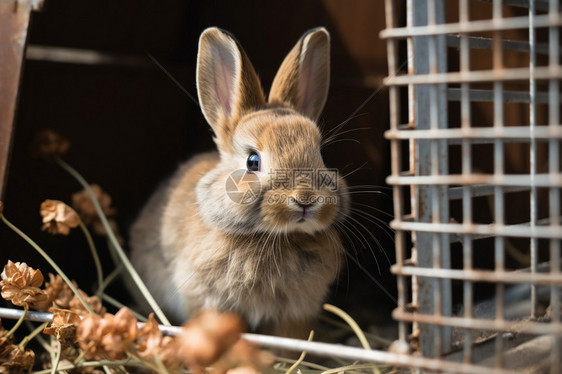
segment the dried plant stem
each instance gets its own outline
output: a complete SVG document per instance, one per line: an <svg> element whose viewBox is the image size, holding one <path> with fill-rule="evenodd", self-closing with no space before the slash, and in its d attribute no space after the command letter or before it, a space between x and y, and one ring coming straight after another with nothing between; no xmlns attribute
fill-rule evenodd
<svg viewBox="0 0 562 374"><path fill-rule="evenodd" d="M40 343L44 350L52 354L53 349L41 335L39 335L42 331L48 324L48 321L42 324L36 328L28 319L24 322L27 327L31 332L28 336L24 337L18 346L25 347L27 343L33 339L35 339Z"/></svg>
<svg viewBox="0 0 562 374"><path fill-rule="evenodd" d="M372 364L351 364L353 365L344 366L332 369L326 370L319 374L331 374L338 373L347 372L351 370L359 370L368 369L373 367ZM378 369L377 367L377 372L381 372Z"/></svg>
<svg viewBox="0 0 562 374"><path fill-rule="evenodd" d="M100 296L101 292L101 288L103 283L103 272L101 264L97 250L94 243L91 235L89 231L81 219L80 218L79 224L82 231L87 241L95 264L97 277L97 285L98 289L95 296Z"/></svg>
<svg viewBox="0 0 562 374"><path fill-rule="evenodd" d="M128 307L114 298L105 293L104 292L101 296L102 299L115 307L120 309L126 306L137 319L138 320L142 322L146 322L149 320L144 316L143 316L137 312Z"/></svg>
<svg viewBox="0 0 562 374"><path fill-rule="evenodd" d="M306 351L303 351L300 356L298 360L294 362L292 366L286 371L286 374L291 374L294 370L298 368L298 367L302 362L306 356ZM313 338L314 336L314 332L312 329L309 334L309 336L307 340L310 342Z"/></svg>
<svg viewBox="0 0 562 374"><path fill-rule="evenodd" d="M48 324L49 323L45 322L34 329L31 333L24 337L20 343L17 345L22 348L23 348L33 339L39 334L43 331ZM47 351L50 350L46 348L46 343L43 339L43 342L40 342Z"/></svg>
<svg viewBox="0 0 562 374"><path fill-rule="evenodd" d="M332 313L336 315L345 321L352 329L357 336L361 344L364 349L371 349L370 345L363 332L356 322L345 312L341 309L333 305L328 304L324 304L323 309Z"/></svg>
<svg viewBox="0 0 562 374"><path fill-rule="evenodd" d="M73 168L61 159L57 157L55 159L58 164L75 178L83 187L88 193L97 212L101 222L107 232L110 242L116 250L121 261L152 309L163 324L170 326L171 324L162 311L135 269L129 260L112 230L103 211L96 198L94 193L85 179Z"/></svg>
<svg viewBox="0 0 562 374"><path fill-rule="evenodd" d="M163 373L167 372L167 368L165 372L159 369L161 368L155 363L140 356L138 351L134 345L130 345L127 350L128 350L128 353L129 357L137 361L141 364L150 369L154 370L154 371L159 373ZM154 355L153 358L155 357Z"/></svg>
<svg viewBox="0 0 562 374"><path fill-rule="evenodd" d="M15 333L15 332L21 325L25 319L26 316L29 308L27 304L25 304L23 313L14 326L8 331L4 337L5 338L7 339L8 338Z"/></svg>
<svg viewBox="0 0 562 374"><path fill-rule="evenodd" d="M324 370L328 370L330 368L321 365L310 362L304 361L305 360L301 361L299 365L305 366L309 368L324 371ZM282 357L276 356L275 359L276 362L280 362L289 364L293 364L295 361L294 359L290 359Z"/></svg>
<svg viewBox="0 0 562 374"><path fill-rule="evenodd" d="M321 315L319 318L320 320L337 327L344 328L344 329L353 331L349 325L337 321L330 317ZM375 341L388 348L392 343L392 341L384 338L375 334L371 333L364 332L364 335Z"/></svg>
<svg viewBox="0 0 562 374"><path fill-rule="evenodd" d="M156 363L159 372L165 374L170 374L170 372L166 366L164 364L158 355L154 355L154 360Z"/></svg>
<svg viewBox="0 0 562 374"><path fill-rule="evenodd" d="M58 371L65 371L72 370L78 368L105 366L109 367L130 366L146 368L146 366L138 362L127 359L123 360L113 361L106 360L94 361L85 361L74 364L68 364L61 366L59 366ZM42 370L33 372L35 374L51 374L51 369Z"/></svg>
<svg viewBox="0 0 562 374"><path fill-rule="evenodd" d="M120 275L120 274L123 269L123 265L119 264L104 280L101 285L98 291L99 295L98 295L100 298L104 291L107 287L116 277Z"/></svg>
<svg viewBox="0 0 562 374"><path fill-rule="evenodd" d="M32 246L55 270L63 279L69 287L78 298L82 304L89 313L95 314L95 313L90 306L84 299L76 287L51 257L29 237L18 228L8 221L3 214L0 214L0 217L4 223Z"/></svg>
<svg viewBox="0 0 562 374"><path fill-rule="evenodd" d="M62 350L61 343L57 341L58 344L57 349L55 360L55 361L52 368L51 374L56 374L60 361Z"/></svg>
<svg viewBox="0 0 562 374"><path fill-rule="evenodd" d="M352 317L341 309L333 305L329 304L324 304L323 309L332 313L343 319L352 329L358 338L361 344L364 349L371 350L370 344L369 343L360 327ZM379 369L371 364L374 374L380 374Z"/></svg>

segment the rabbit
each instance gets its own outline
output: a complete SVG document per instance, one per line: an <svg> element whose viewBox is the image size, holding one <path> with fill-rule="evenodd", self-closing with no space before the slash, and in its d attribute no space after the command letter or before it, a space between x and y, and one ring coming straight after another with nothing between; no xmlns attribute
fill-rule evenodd
<svg viewBox="0 0 562 374"><path fill-rule="evenodd" d="M349 205L346 182L334 172L325 184L310 183L310 179L327 171L321 155L321 133L316 123L326 102L329 87L330 37L325 28L315 28L305 33L283 61L275 77L267 101L252 63L232 35L218 28L207 28L200 37L196 73L197 92L204 117L212 128L217 151L197 155L183 164L171 178L160 186L132 225L130 236L132 262L165 313L175 321L182 321L203 308L237 312L244 318L252 331L288 337L304 337L320 311L322 303L338 273L344 251L336 226L348 214Z"/></svg>

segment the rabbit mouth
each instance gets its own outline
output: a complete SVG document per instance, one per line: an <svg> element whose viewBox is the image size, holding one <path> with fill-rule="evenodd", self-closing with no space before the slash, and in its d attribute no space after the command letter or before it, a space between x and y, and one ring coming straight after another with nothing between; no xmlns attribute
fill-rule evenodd
<svg viewBox="0 0 562 374"><path fill-rule="evenodd" d="M299 208L298 214L297 223L303 223L303 222L312 220L314 218L315 214L311 206L298 204L298 210Z"/></svg>
<svg viewBox="0 0 562 374"><path fill-rule="evenodd" d="M339 212L339 200L337 196L314 191L305 194L300 191L268 190L263 196L261 202L260 210L262 222L267 229L281 230L284 232L290 232L294 231L311 233L324 230L333 224Z"/></svg>

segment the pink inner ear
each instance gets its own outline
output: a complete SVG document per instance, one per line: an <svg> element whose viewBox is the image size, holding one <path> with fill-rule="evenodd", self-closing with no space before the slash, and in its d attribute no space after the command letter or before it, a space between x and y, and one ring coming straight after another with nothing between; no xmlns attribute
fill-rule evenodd
<svg viewBox="0 0 562 374"><path fill-rule="evenodd" d="M226 115L232 114L232 109L234 97L233 89L235 76L235 65L236 63L232 54L226 52L221 48L213 47L212 51L214 71L214 90L217 96L219 104Z"/></svg>
<svg viewBox="0 0 562 374"><path fill-rule="evenodd" d="M308 114L309 106L312 105L311 100L314 94L315 87L318 87L317 76L318 72L316 70L322 65L321 55L315 48L311 48L306 51L304 58L301 63L299 78L299 109Z"/></svg>

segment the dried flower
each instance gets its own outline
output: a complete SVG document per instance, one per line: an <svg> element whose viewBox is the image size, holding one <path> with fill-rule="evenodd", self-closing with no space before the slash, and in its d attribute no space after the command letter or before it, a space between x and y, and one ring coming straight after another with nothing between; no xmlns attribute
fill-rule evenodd
<svg viewBox="0 0 562 374"><path fill-rule="evenodd" d="M92 359L103 358L106 354L101 344L101 342L104 332L102 322L102 317L98 315L86 315L79 325L77 331L77 341L80 348L84 351L87 358Z"/></svg>
<svg viewBox="0 0 562 374"><path fill-rule="evenodd" d="M72 206L79 212L80 216L85 224L90 225L99 220L98 215L90 196L86 190L82 190L72 195ZM112 200L110 196L102 190L100 186L96 184L91 184L90 186L106 217L111 217L115 215L116 211L111 205Z"/></svg>
<svg viewBox="0 0 562 374"><path fill-rule="evenodd" d="M29 372L32 370L35 359L35 355L33 351L11 344L9 354L7 357L0 357L0 373L20 373Z"/></svg>
<svg viewBox="0 0 562 374"><path fill-rule="evenodd" d="M45 290L49 295L50 300L59 308L66 309L70 309L70 303L74 296L75 296L73 292L61 276L57 274L56 276L49 272L49 282L46 281ZM76 282L73 281L74 285L77 286Z"/></svg>
<svg viewBox="0 0 562 374"><path fill-rule="evenodd" d="M177 336L176 341L177 350L176 351L177 359L181 361L194 372L202 372L205 367L210 365L217 361L220 357L238 341L245 327L243 321L237 314L231 313L221 313L211 310L207 310L202 312L190 320L188 324L184 327L181 334Z"/></svg>
<svg viewBox="0 0 562 374"><path fill-rule="evenodd" d="M51 324L43 330L43 333L54 336L63 344L73 342L76 336L76 329L81 320L78 314L70 310L52 308L53 316Z"/></svg>
<svg viewBox="0 0 562 374"><path fill-rule="evenodd" d="M2 359L9 356L9 352L11 349L12 342L13 340L13 336L6 338L7 331L5 330L0 321L0 362L2 362Z"/></svg>
<svg viewBox="0 0 562 374"><path fill-rule="evenodd" d="M46 284L45 290L49 296L51 302L57 307L63 309L68 309L80 315L87 314L88 312L80 300L66 283L60 275L54 275L49 272L49 280ZM84 291L77 289L83 298L90 306L94 312L101 315L101 314L105 313L105 309L102 305L101 300L96 296L89 297ZM71 282L78 288L76 281Z"/></svg>
<svg viewBox="0 0 562 374"><path fill-rule="evenodd" d="M99 315L87 314L78 326L77 333L77 340L80 347L85 353L86 359L109 359L116 360L124 357L129 346L135 341L138 332L136 319L130 311L126 308L121 308L115 315L105 314L103 318Z"/></svg>
<svg viewBox="0 0 562 374"><path fill-rule="evenodd" d="M244 369L243 372L251 373L260 372L260 369L264 368L273 364L275 357L272 353L260 350L256 345L244 339L239 339L221 358L219 362L212 365L218 368L222 368L226 372L231 373L232 368L237 368ZM236 374L239 371L235 370Z"/></svg>
<svg viewBox="0 0 562 374"><path fill-rule="evenodd" d="M2 280L0 282L2 286L9 285L20 288L29 287L40 287L42 284L44 279L40 270L36 270L30 267L25 263L18 262L14 263L10 259L1 274Z"/></svg>
<svg viewBox="0 0 562 374"><path fill-rule="evenodd" d="M63 155L69 149L70 145L68 141L52 130L46 129L37 133L31 145L31 153L33 157L38 158L51 159L55 157Z"/></svg>
<svg viewBox="0 0 562 374"><path fill-rule="evenodd" d="M80 219L75 211L67 205L62 202L53 200L46 200L41 204L40 213L43 218L43 224L42 231L48 230L47 231L52 234L56 234L69 235L70 229L76 227L80 224Z"/></svg>
<svg viewBox="0 0 562 374"><path fill-rule="evenodd" d="M89 297L83 290L78 289L78 291L86 302L86 303L90 305L91 309L97 314L101 315L105 313L105 309L102 304L101 300L97 296L93 296ZM84 306L78 297L74 293L69 305L69 309L81 315L89 313Z"/></svg>
<svg viewBox="0 0 562 374"><path fill-rule="evenodd" d="M13 344L13 336L6 338L7 331L2 326L0 322L0 373L22 373L31 371L34 363L34 353L30 350L25 350L25 349Z"/></svg>
<svg viewBox="0 0 562 374"><path fill-rule="evenodd" d="M61 357L72 360L79 356L79 351L75 343L76 339L76 333L77 327L81 320L79 315L69 310L54 308L50 308L53 313L53 318L51 324L43 330L43 333L54 336L61 345Z"/></svg>
<svg viewBox="0 0 562 374"><path fill-rule="evenodd" d="M181 361L177 360L176 347L174 338L170 336L164 336L159 329L158 324L154 317L153 312L149 316L149 320L142 326L138 334L137 347L136 347L140 356L146 359L150 359L156 355L170 369L179 367L182 363Z"/></svg>
<svg viewBox="0 0 562 374"><path fill-rule="evenodd" d="M154 313L150 313L148 321L141 328L138 335L138 350L141 356L144 357L149 358L158 353L161 348L162 343L163 339L163 333L158 329L158 324L154 317Z"/></svg>
<svg viewBox="0 0 562 374"><path fill-rule="evenodd" d="M43 290L39 288L42 284L44 278L40 271L30 267L25 263L18 262L14 263L9 260L0 276L2 280L0 281L1 295L4 299L12 301L13 305L23 306L27 306L33 309L40 310L46 310L49 306L49 295Z"/></svg>
<svg viewBox="0 0 562 374"><path fill-rule="evenodd" d="M108 234L98 215L90 196L86 190L82 190L72 195L73 206L79 213L82 220L86 225L90 225L95 233L106 237ZM100 186L92 183L90 186L103 212L108 219L108 223L113 232L115 233L120 243L123 242L118 232L117 222L111 218L115 216L117 212L115 208L111 207L112 198L102 190Z"/></svg>
<svg viewBox="0 0 562 374"><path fill-rule="evenodd" d="M125 242L124 241L119 232L118 226L116 220L114 219L108 219L108 223L112 232L114 233L118 241L121 245ZM99 235L107 237L108 235L107 231L101 221L97 221L92 223L92 231Z"/></svg>
<svg viewBox="0 0 562 374"><path fill-rule="evenodd" d="M251 366L240 366L235 368L227 370L225 374L259 374L262 373L255 368L256 367Z"/></svg>

